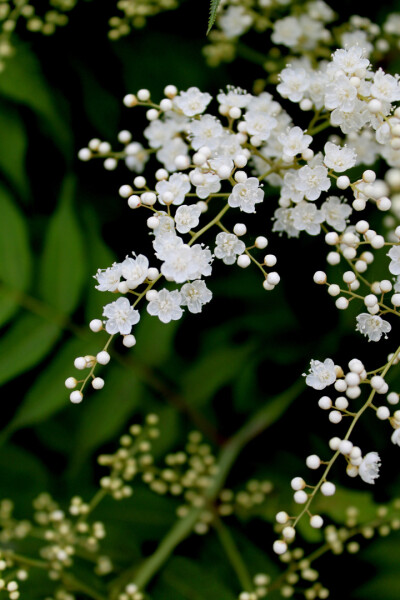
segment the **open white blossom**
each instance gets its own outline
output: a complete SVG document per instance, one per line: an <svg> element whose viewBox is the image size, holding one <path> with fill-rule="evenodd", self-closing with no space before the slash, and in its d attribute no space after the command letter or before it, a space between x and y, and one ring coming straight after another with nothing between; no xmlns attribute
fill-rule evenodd
<svg viewBox="0 0 400 600"><path fill-rule="evenodd" d="M391 436L391 440L393 444L400 446L400 428L394 430Z"/></svg>
<svg viewBox="0 0 400 600"><path fill-rule="evenodd" d="M238 207L242 211L248 213L255 213L255 204L262 202L264 197L264 192L259 186L259 180L255 177L250 177L243 183L239 183L235 185L228 199L228 204L234 208Z"/></svg>
<svg viewBox="0 0 400 600"><path fill-rule="evenodd" d="M94 287L100 291L108 291L112 292L116 291L120 282L121 276L121 265L115 263L110 267L104 270L99 269L94 277L99 283Z"/></svg>
<svg viewBox="0 0 400 600"><path fill-rule="evenodd" d="M368 313L362 313L356 317L357 324L356 331L358 331L369 338L369 341L373 341L378 342L381 338L383 334L386 339L387 337L387 333L391 331L391 327L390 323L384 320L377 315L372 315Z"/></svg>
<svg viewBox="0 0 400 600"><path fill-rule="evenodd" d="M191 87L186 91L181 91L179 95L174 100L174 105L181 110L184 115L190 117L203 113L212 98L210 94L201 92L197 87Z"/></svg>
<svg viewBox="0 0 400 600"><path fill-rule="evenodd" d="M192 282L184 284L180 291L182 297L181 306L187 306L188 310L193 313L200 313L204 304L210 302L212 298L212 293L206 286L205 282L201 280L196 280Z"/></svg>
<svg viewBox="0 0 400 600"><path fill-rule="evenodd" d="M163 289L157 293L157 297L147 305L147 310L150 315L156 316L164 323L168 323L172 320L179 320L183 314L183 311L180 305L182 300L181 294L177 290L171 291L173 292Z"/></svg>
<svg viewBox="0 0 400 600"><path fill-rule="evenodd" d="M340 198L335 196L329 196L320 208L325 221L329 225L339 232L343 232L346 228L346 221L352 212L352 208L344 201L342 202Z"/></svg>
<svg viewBox="0 0 400 600"><path fill-rule="evenodd" d="M124 297L120 297L116 301L106 305L103 311L103 315L108 319L105 323L105 328L108 334L114 334L119 333L123 335L129 335L132 329L132 326L138 323L140 318L139 312L132 307L128 299Z"/></svg>
<svg viewBox="0 0 400 600"><path fill-rule="evenodd" d="M158 199L161 204L170 204L179 205L183 203L185 199L185 195L190 191L191 185L188 176L185 174L179 173L173 173L170 177L168 181L161 181L156 184L156 190L158 194Z"/></svg>
<svg viewBox="0 0 400 600"><path fill-rule="evenodd" d="M224 263L228 265L233 264L236 260L237 255L239 255L243 253L245 249L245 245L243 241L239 240L237 236L229 233L221 232L216 237L216 245L214 253L217 258L222 259Z"/></svg>
<svg viewBox="0 0 400 600"><path fill-rule="evenodd" d="M322 213L315 205L305 201L302 201L295 206L292 213L293 221L293 226L300 231L305 231L310 235L314 236L319 234L321 230L321 224L324 220L324 217Z"/></svg>
<svg viewBox="0 0 400 600"><path fill-rule="evenodd" d="M357 156L353 148L347 147L341 147L331 142L327 142L324 147L325 156L324 158L324 162L326 166L336 172L344 172L353 167L356 163Z"/></svg>
<svg viewBox="0 0 400 600"><path fill-rule="evenodd" d="M306 376L306 384L311 387L317 390L321 390L328 386L332 384L336 381L336 375L335 366L333 360L328 358L323 362L316 360L311 360L310 365L309 374L303 374L303 376Z"/></svg>
<svg viewBox="0 0 400 600"><path fill-rule="evenodd" d="M303 192L306 199L312 201L317 200L323 191L327 191L330 187L331 183L328 174L327 168L321 165L317 165L313 167L307 165L298 170L298 180L296 184L298 189Z"/></svg>
<svg viewBox="0 0 400 600"><path fill-rule="evenodd" d="M375 484L375 479L379 477L379 469L381 465L381 460L377 452L370 452L366 454L359 466L359 470L358 473L363 481L369 484Z"/></svg>
<svg viewBox="0 0 400 600"><path fill-rule="evenodd" d="M121 264L121 272L122 276L126 279L129 289L134 289L144 282L146 278L148 273L149 263L148 259L143 255L139 255L134 258L127 257Z"/></svg>
<svg viewBox="0 0 400 600"><path fill-rule="evenodd" d="M186 205L182 206L179 206L175 214L175 222L177 231L182 234L187 233L192 229L196 227L199 223L199 219L201 212L201 208L196 205Z"/></svg>

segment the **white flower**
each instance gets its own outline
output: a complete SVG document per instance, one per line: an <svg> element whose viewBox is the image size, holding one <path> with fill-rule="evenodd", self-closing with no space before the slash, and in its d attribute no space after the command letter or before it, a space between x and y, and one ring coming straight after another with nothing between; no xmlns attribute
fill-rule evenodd
<svg viewBox="0 0 400 600"><path fill-rule="evenodd" d="M372 315L368 313L362 313L356 317L357 322L356 331L358 331L369 338L369 341L379 341L383 334L386 339L387 337L387 333L391 331L391 327L390 323L384 320L380 317L376 315Z"/></svg>
<svg viewBox="0 0 400 600"><path fill-rule="evenodd" d="M190 190L191 186L189 178L186 174L178 173L173 173L168 180L159 181L156 185L156 190L158 194L158 199L161 204L165 204L163 197L166 194L172 194L172 202L168 202L168 204L180 205L184 202L185 196Z"/></svg>
<svg viewBox="0 0 400 600"><path fill-rule="evenodd" d="M191 144L193 149L197 150L203 146L206 146L212 150L214 150L218 144L218 137L223 134L223 129L222 125L218 119L211 115L205 114L197 120L192 120L189 125L188 129L191 139Z"/></svg>
<svg viewBox="0 0 400 600"><path fill-rule="evenodd" d="M293 203L297 203L304 199L304 193L299 190L297 186L298 180L298 170L290 170L285 174L283 184L281 188L281 196L280 194L281 201L285 203L280 205L287 206L291 203L286 201L292 201Z"/></svg>
<svg viewBox="0 0 400 600"><path fill-rule="evenodd" d="M369 484L375 484L374 480L379 477L379 469L381 464L381 460L377 452L369 452L363 459L359 467L358 473L363 481Z"/></svg>
<svg viewBox="0 0 400 600"><path fill-rule="evenodd" d="M182 299L181 293L176 290L171 292L165 289L161 289L158 293L156 298L147 304L147 310L150 315L157 316L164 323L168 323L172 320L179 320L184 312L180 306Z"/></svg>
<svg viewBox="0 0 400 600"><path fill-rule="evenodd" d="M326 166L336 172L344 172L353 167L356 163L357 156L353 148L346 147L341 147L331 142L327 142L324 147L325 156L324 158L324 162Z"/></svg>
<svg viewBox="0 0 400 600"><path fill-rule="evenodd" d="M320 224L325 220L320 210L317 209L315 205L304 201L302 201L294 207L292 214L293 222L293 226L300 231L304 230L310 235L318 235L321 230Z"/></svg>
<svg viewBox="0 0 400 600"><path fill-rule="evenodd" d="M336 231L343 232L346 227L346 220L352 212L352 208L345 202L341 202L340 198L335 196L331 196L321 205L321 211L325 220L327 224L334 228Z"/></svg>
<svg viewBox="0 0 400 600"><path fill-rule="evenodd" d="M260 140L265 141L269 138L272 130L276 128L277 124L277 120L273 117L263 112L247 111L245 116L246 126L246 130L249 135L257 136Z"/></svg>
<svg viewBox="0 0 400 600"><path fill-rule="evenodd" d="M149 124L144 131L144 136L148 139L150 148L159 148L170 142L179 131L180 127L178 126L176 122L171 119L163 121L156 119Z"/></svg>
<svg viewBox="0 0 400 600"><path fill-rule="evenodd" d="M191 87L186 91L181 91L179 95L174 100L174 105L183 112L185 116L191 117L195 115L203 113L212 98L210 94L201 92L197 87Z"/></svg>
<svg viewBox="0 0 400 600"><path fill-rule="evenodd" d="M291 128L284 134L279 135L278 138L283 147L283 157L293 157L303 152L310 144L313 138L309 135L305 135L302 129L296 126Z"/></svg>
<svg viewBox="0 0 400 600"><path fill-rule="evenodd" d="M345 75L339 75L331 84L326 87L325 96L325 105L328 110L339 109L344 112L352 112L355 106L357 99L357 89L353 86Z"/></svg>
<svg viewBox="0 0 400 600"><path fill-rule="evenodd" d="M175 232L170 232L166 231L163 235L157 235L153 242L153 247L155 251L157 258L163 261L169 258L170 254L174 252L184 245L182 238L176 235Z"/></svg>
<svg viewBox="0 0 400 600"><path fill-rule="evenodd" d="M131 258L127 257L121 264L121 273L123 277L127 280L127 284L129 288L133 290L141 284L146 279L148 271L149 266L149 262L146 256L140 255L135 258Z"/></svg>
<svg viewBox="0 0 400 600"><path fill-rule="evenodd" d="M283 232L287 233L288 237L299 237L299 230L294 226L293 217L293 208L280 208L275 211L274 216L274 220L275 220L272 231Z"/></svg>
<svg viewBox="0 0 400 600"><path fill-rule="evenodd" d="M400 100L400 88L399 84L398 79L389 74L385 74L381 67L374 75L374 81L371 87L370 91L372 96L384 102L394 102Z"/></svg>
<svg viewBox="0 0 400 600"><path fill-rule="evenodd" d="M272 41L276 44L281 44L286 46L290 48L297 46L302 35L302 31L298 19L292 16L288 16L275 22L273 28L274 30L271 37Z"/></svg>
<svg viewBox="0 0 400 600"><path fill-rule="evenodd" d="M225 34L228 38L232 38L242 35L251 25L253 20L251 15L247 12L243 6L229 6L225 12L218 17L218 23Z"/></svg>
<svg viewBox="0 0 400 600"><path fill-rule="evenodd" d="M105 323L105 328L108 334L114 334L119 333L122 335L126 335L130 334L133 325L139 322L140 316L139 312L131 306L128 299L120 296L116 301L104 306L103 315L109 319Z"/></svg>
<svg viewBox="0 0 400 600"><path fill-rule="evenodd" d="M224 105L229 108L237 107L242 109L247 106L253 97L243 89L229 85L227 87L227 94L221 91L217 96L217 100L219 104Z"/></svg>
<svg viewBox="0 0 400 600"><path fill-rule="evenodd" d="M185 244L177 247L169 252L166 257L165 261L161 267L161 271L168 281L174 281L177 283L182 283L189 280L195 279L197 275L197 270L195 262L193 260L193 251L191 247Z"/></svg>
<svg viewBox="0 0 400 600"><path fill-rule="evenodd" d="M248 213L255 213L255 204L262 202L264 197L263 191L259 186L259 180L255 177L250 177L243 183L239 183L235 185L228 199L228 203L231 207L235 208L239 207L241 211Z"/></svg>
<svg viewBox="0 0 400 600"><path fill-rule="evenodd" d="M287 67L280 73L280 79L281 83L277 86L278 93L283 97L288 99L293 102L300 102L304 96L309 84L309 78L305 69L301 68L295 68Z"/></svg>
<svg viewBox="0 0 400 600"><path fill-rule="evenodd" d="M125 161L125 163L129 169L138 173L142 173L145 167L146 162L149 160L149 153L140 143L136 142L132 142L126 147L125 151L127 155Z"/></svg>
<svg viewBox="0 0 400 600"><path fill-rule="evenodd" d="M200 313L204 304L208 303L212 299L212 295L211 291L207 288L205 283L201 280L196 280L191 283L187 283L183 285L180 291L182 295L181 305L187 306L189 311L193 313Z"/></svg>
<svg viewBox="0 0 400 600"><path fill-rule="evenodd" d="M392 443L400 446L400 428L393 430L393 432L391 438Z"/></svg>
<svg viewBox="0 0 400 600"><path fill-rule="evenodd" d="M391 259L391 261L389 265L389 271L394 275L400 275L400 246L393 246L387 254Z"/></svg>
<svg viewBox="0 0 400 600"><path fill-rule="evenodd" d="M370 63L368 59L364 57L364 51L362 47L355 45L347 49L337 49L332 56L332 65L336 70L340 70L350 76L354 74L357 70L367 69Z"/></svg>
<svg viewBox="0 0 400 600"><path fill-rule="evenodd" d="M202 276L206 277L211 275L212 269L211 265L213 258L211 252L208 248L203 248L200 244L196 244L191 247L192 253L192 279L198 279Z"/></svg>
<svg viewBox="0 0 400 600"><path fill-rule="evenodd" d="M326 167L319 165L312 167L307 165L298 170L298 175L297 188L304 193L306 199L313 201L319 198L322 191L327 191L330 187L331 184Z"/></svg>
<svg viewBox="0 0 400 600"><path fill-rule="evenodd" d="M236 256L242 254L245 249L245 243L238 239L236 235L228 233L222 232L216 236L216 247L214 253L217 258L222 259L224 263L228 265L233 264L236 260Z"/></svg>
<svg viewBox="0 0 400 600"><path fill-rule="evenodd" d="M185 205L183 206L179 206L175 214L175 218L176 228L178 232L182 234L187 233L192 229L196 227L199 223L199 219L201 212L201 208L196 205L191 205L189 206Z"/></svg>
<svg viewBox="0 0 400 600"><path fill-rule="evenodd" d="M97 280L99 285L94 287L100 291L116 291L120 282L121 274L121 264L114 263L111 267L103 270L99 269L94 277Z"/></svg>
<svg viewBox="0 0 400 600"><path fill-rule="evenodd" d="M303 376L306 376L306 384L311 387L317 390L321 390L328 386L332 384L336 381L336 377L335 366L333 360L328 358L323 362L316 360L311 360L310 364L309 375L303 374Z"/></svg>

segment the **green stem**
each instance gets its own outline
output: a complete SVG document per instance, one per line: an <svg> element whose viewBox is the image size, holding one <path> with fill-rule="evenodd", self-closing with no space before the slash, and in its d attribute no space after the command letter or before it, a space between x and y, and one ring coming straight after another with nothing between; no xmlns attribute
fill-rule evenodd
<svg viewBox="0 0 400 600"><path fill-rule="evenodd" d="M301 380L285 391L267 402L226 444L220 454L217 472L210 486L205 493L205 497L210 503L217 497L234 463L244 446L270 426L275 423L298 395L304 387L304 382ZM144 588L168 559L178 545L190 535L201 512L200 508L192 508L186 517L177 521L170 530L152 555L143 562L141 566L134 566L130 567L111 583L111 599L117 598L120 591L128 582L134 582L140 588Z"/></svg>
<svg viewBox="0 0 400 600"><path fill-rule="evenodd" d="M252 580L234 540L228 528L224 525L219 517L216 517L213 523L215 529L218 535L220 541L241 585L242 591L252 591L253 587Z"/></svg>
<svg viewBox="0 0 400 600"><path fill-rule="evenodd" d="M213 219L206 225L194 235L188 244L190 246L204 233L221 219L224 215L229 209L230 207L228 203L216 216L214 219Z"/></svg>

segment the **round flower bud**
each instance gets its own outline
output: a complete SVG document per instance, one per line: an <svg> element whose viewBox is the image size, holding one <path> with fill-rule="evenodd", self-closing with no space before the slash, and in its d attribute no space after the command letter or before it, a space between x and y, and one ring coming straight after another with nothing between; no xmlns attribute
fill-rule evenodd
<svg viewBox="0 0 400 600"><path fill-rule="evenodd" d="M83 395L81 391L75 390L70 395L70 401L75 404L81 403L83 399Z"/></svg>
<svg viewBox="0 0 400 600"><path fill-rule="evenodd" d="M336 182L337 187L342 190L343 190L347 189L350 185L350 180L348 176L342 175L344 176L339 176Z"/></svg>
<svg viewBox="0 0 400 600"><path fill-rule="evenodd" d="M351 373L347 373L345 377L345 380L348 386L355 386L359 385L360 381L360 378L358 374L353 372L349 372Z"/></svg>
<svg viewBox="0 0 400 600"><path fill-rule="evenodd" d="M167 97L172 99L173 98L177 95L178 91L177 87L174 85L170 85L172 84L168 85L164 88L164 93Z"/></svg>
<svg viewBox="0 0 400 600"><path fill-rule="evenodd" d="M364 220L361 220L356 223L355 228L358 233L363 234L369 229L369 224L368 222Z"/></svg>
<svg viewBox="0 0 400 600"><path fill-rule="evenodd" d="M162 181L168 179L169 174L167 170L163 168L161 168L157 170L155 174L155 177L157 181Z"/></svg>
<svg viewBox="0 0 400 600"><path fill-rule="evenodd" d="M332 403L331 399L327 396L324 396L320 398L318 402L318 405L321 409L326 410L330 409L332 407Z"/></svg>
<svg viewBox="0 0 400 600"><path fill-rule="evenodd" d="M182 169L183 170L188 168L190 164L190 161L188 157L184 155L178 155L175 159L175 165L178 169Z"/></svg>
<svg viewBox="0 0 400 600"><path fill-rule="evenodd" d="M235 173L234 178L237 183L243 183L247 181L247 173L244 171L243 171L240 170Z"/></svg>
<svg viewBox="0 0 400 600"><path fill-rule="evenodd" d="M76 386L78 382L77 382L76 378L72 377L70 377L65 380L65 387L68 389L74 389Z"/></svg>
<svg viewBox="0 0 400 600"><path fill-rule="evenodd" d="M155 193L153 192L144 192L141 197L141 201L144 205L148 206L152 206L156 203L157 197Z"/></svg>
<svg viewBox="0 0 400 600"><path fill-rule="evenodd" d="M377 418L381 420L385 420L389 418L390 416L390 410L385 406L381 406L377 408L376 414Z"/></svg>
<svg viewBox="0 0 400 600"><path fill-rule="evenodd" d="M151 302L157 299L158 295L158 293L156 290L150 289L152 290L147 291L146 296L146 300L149 302Z"/></svg>
<svg viewBox="0 0 400 600"><path fill-rule="evenodd" d="M368 307L373 306L378 303L378 298L373 294L368 294L364 299L364 304Z"/></svg>
<svg viewBox="0 0 400 600"><path fill-rule="evenodd" d="M302 155L303 160L308 161L310 161L314 156L314 152L312 149L308 148L303 151L301 157Z"/></svg>
<svg viewBox="0 0 400 600"><path fill-rule="evenodd" d="M349 284L355 281L356 277L355 273L352 271L346 271L343 275L343 280L344 282Z"/></svg>
<svg viewBox="0 0 400 600"><path fill-rule="evenodd" d="M390 392L387 397L388 404L395 405L399 403L399 394L398 394L395 392Z"/></svg>
<svg viewBox="0 0 400 600"><path fill-rule="evenodd" d="M101 320L97 319L93 319L89 324L90 329L94 332L98 332L102 330L103 328L103 324Z"/></svg>
<svg viewBox="0 0 400 600"><path fill-rule="evenodd" d="M358 398L361 394L361 388L358 386L350 386L346 391L347 398L354 399Z"/></svg>
<svg viewBox="0 0 400 600"><path fill-rule="evenodd" d="M325 496L332 496L335 494L336 488L334 484L330 482L324 482L321 487L321 493Z"/></svg>
<svg viewBox="0 0 400 600"><path fill-rule="evenodd" d="M330 284L328 288L328 294L334 297L340 294L340 287L336 284Z"/></svg>
<svg viewBox="0 0 400 600"><path fill-rule="evenodd" d="M247 157L243 154L239 154L238 156L237 154L234 160L234 163L237 168L242 169L246 166L248 161Z"/></svg>
<svg viewBox="0 0 400 600"><path fill-rule="evenodd" d="M308 498L308 497L307 493L303 490L299 490L295 492L293 496L295 503L300 504L304 504L307 502Z"/></svg>
<svg viewBox="0 0 400 600"><path fill-rule="evenodd" d="M296 532L294 528L290 526L286 526L282 531L282 534L286 541L287 540L292 540L295 538Z"/></svg>
<svg viewBox="0 0 400 600"><path fill-rule="evenodd" d="M341 396L337 398L335 402L335 407L339 410L345 410L347 409L349 404L347 399L343 396Z"/></svg>
<svg viewBox="0 0 400 600"><path fill-rule="evenodd" d="M356 359L352 359L348 364L349 369L353 372L359 374L363 371L364 367L363 363L358 359L354 358Z"/></svg>
<svg viewBox="0 0 400 600"><path fill-rule="evenodd" d="M288 547L285 541L278 540L274 542L273 546L273 550L276 554L280 555L285 553L287 551Z"/></svg>
<svg viewBox="0 0 400 600"><path fill-rule="evenodd" d="M97 354L96 359L99 364L104 365L108 364L110 360L110 354L106 351L103 350Z"/></svg>
<svg viewBox="0 0 400 600"><path fill-rule="evenodd" d="M340 254L337 252L329 252L327 256L327 261L330 265L334 266L339 264L340 262Z"/></svg>
<svg viewBox="0 0 400 600"><path fill-rule="evenodd" d="M128 198L132 195L133 191L132 187L129 185L122 185L119 189L119 195L123 198Z"/></svg>
<svg viewBox="0 0 400 600"><path fill-rule="evenodd" d="M372 247L375 249L380 249L384 247L385 241L384 237L380 235L376 235L372 240L371 243L370 241Z"/></svg>
<svg viewBox="0 0 400 600"><path fill-rule="evenodd" d="M81 370L85 369L88 366L84 357L77 357L74 361L74 365L76 369Z"/></svg>
<svg viewBox="0 0 400 600"><path fill-rule="evenodd" d="M384 196L384 197L379 198L376 203L377 203L377 206L380 211L387 211L391 209L392 204L391 200L387 197Z"/></svg>
<svg viewBox="0 0 400 600"><path fill-rule="evenodd" d="M123 345L128 348L129 348L133 347L136 343L136 341L135 337L131 334L127 335L126 334L123 338Z"/></svg>
<svg viewBox="0 0 400 600"><path fill-rule="evenodd" d="M123 281L119 283L117 288L119 293L124 294L128 293L129 291L129 287L126 281Z"/></svg>
<svg viewBox="0 0 400 600"><path fill-rule="evenodd" d="M357 476L359 471L358 466L352 465L353 464L348 464L346 468L346 473L349 477L353 477L353 478Z"/></svg>
<svg viewBox="0 0 400 600"><path fill-rule="evenodd" d="M161 100L160 105L160 109L165 112L169 111L172 109L173 105L170 99L166 98L165 98Z"/></svg>
<svg viewBox="0 0 400 600"><path fill-rule="evenodd" d="M159 275L159 271L157 268L151 267L148 269L147 278L150 281L154 281Z"/></svg>
<svg viewBox="0 0 400 600"><path fill-rule="evenodd" d="M356 198L352 203L352 206L355 211L360 212L366 209L366 201L360 198Z"/></svg>
<svg viewBox="0 0 400 600"><path fill-rule="evenodd" d="M339 450L341 454L346 455L350 455L351 451L353 447L353 443L351 441L347 440L342 440L339 445L338 451Z"/></svg>
<svg viewBox="0 0 400 600"><path fill-rule="evenodd" d="M335 382L334 386L336 390L337 391L341 393L346 391L347 387L347 384L345 380L343 379L339 379Z"/></svg>
<svg viewBox="0 0 400 600"><path fill-rule="evenodd" d="M335 410L334 410L329 413L329 421L334 424L338 424L342 419L342 415L339 411Z"/></svg>
<svg viewBox="0 0 400 600"><path fill-rule="evenodd" d="M272 267L276 265L277 261L277 260L276 256L272 254L267 254L269 255L265 255L264 260L264 264L268 267Z"/></svg>
<svg viewBox="0 0 400 600"><path fill-rule="evenodd" d="M373 183L376 179L376 173L372 170L365 170L363 173L362 178L365 183Z"/></svg>
<svg viewBox="0 0 400 600"><path fill-rule="evenodd" d="M379 100L375 99L369 101L368 106L369 111L373 114L376 114L382 111L382 104Z"/></svg>
<svg viewBox="0 0 400 600"><path fill-rule="evenodd" d="M118 164L118 161L114 158L109 157L109 158L106 159L103 164L104 168L109 171L115 170Z"/></svg>
<svg viewBox="0 0 400 600"><path fill-rule="evenodd" d="M103 379L99 377L97 377L92 380L92 386L95 390L99 390L103 388L105 383Z"/></svg>
<svg viewBox="0 0 400 600"><path fill-rule="evenodd" d="M338 234L335 232L328 232L325 236L325 242L329 245L334 245L338 244L340 239Z"/></svg>
<svg viewBox="0 0 400 600"><path fill-rule="evenodd" d="M267 281L270 285L274 285L274 286L278 284L280 280L280 277L278 273L276 272L272 272L267 275Z"/></svg>
<svg viewBox="0 0 400 600"><path fill-rule="evenodd" d="M379 376L376 375L371 378L371 387L376 390L379 390L385 383L385 379L384 381L383 377Z"/></svg>
<svg viewBox="0 0 400 600"><path fill-rule="evenodd" d="M132 107L136 105L137 103L137 99L135 95L133 94L128 94L124 96L123 100L123 104L127 107Z"/></svg>
<svg viewBox="0 0 400 600"><path fill-rule="evenodd" d="M141 201L140 197L136 195L133 195L128 198L128 205L131 209L135 209L137 208L141 205Z"/></svg>
<svg viewBox="0 0 400 600"><path fill-rule="evenodd" d="M323 525L324 522L321 516L319 515L313 515L310 519L310 526L316 529L320 529Z"/></svg>
<svg viewBox="0 0 400 600"><path fill-rule="evenodd" d="M321 271L316 271L313 277L314 282L317 284L321 285L326 283L327 281L327 276L325 272Z"/></svg>
<svg viewBox="0 0 400 600"><path fill-rule="evenodd" d="M398 307L400 306L400 293L395 293L397 294L392 295L391 300L391 304L392 302L393 306Z"/></svg>
<svg viewBox="0 0 400 600"><path fill-rule="evenodd" d="M380 285L380 288L383 293L387 293L391 291L393 287L391 282L388 280L382 280L379 285Z"/></svg>
<svg viewBox="0 0 400 600"><path fill-rule="evenodd" d="M241 223L236 223L233 229L233 233L237 236L239 237L245 235L247 231L247 228L245 224Z"/></svg>
<svg viewBox="0 0 400 600"><path fill-rule="evenodd" d="M329 446L331 450L336 451L340 448L339 447L341 440L339 437L334 437L329 440Z"/></svg>
<svg viewBox="0 0 400 600"><path fill-rule="evenodd" d="M307 467L313 470L320 468L321 462L320 458L316 455L311 455L306 458L306 463Z"/></svg>
<svg viewBox="0 0 400 600"><path fill-rule="evenodd" d="M78 151L78 156L79 160L86 162L92 158L92 154L89 148L83 148Z"/></svg>
<svg viewBox="0 0 400 600"><path fill-rule="evenodd" d="M139 101L143 102L147 102L150 98L150 91L147 89L140 89L136 94Z"/></svg>
<svg viewBox="0 0 400 600"><path fill-rule="evenodd" d="M246 268L251 264L251 260L249 256L245 254L243 254L238 257L237 262L238 266L242 268Z"/></svg>
<svg viewBox="0 0 400 600"><path fill-rule="evenodd" d="M348 308L349 304L349 302L347 298L343 297L339 297L335 302L336 307L341 310L345 310Z"/></svg>
<svg viewBox="0 0 400 600"><path fill-rule="evenodd" d="M160 222L158 217L154 216L152 216L147 219L147 226L150 227L148 228L153 230L155 229L159 226Z"/></svg>
<svg viewBox="0 0 400 600"><path fill-rule="evenodd" d="M303 478L299 477L296 477L292 479L291 484L292 489L296 491L304 489L304 488L306 484Z"/></svg>
<svg viewBox="0 0 400 600"><path fill-rule="evenodd" d="M289 519L289 518L288 514L284 511L281 511L276 514L276 521L281 524L285 524Z"/></svg>
<svg viewBox="0 0 400 600"><path fill-rule="evenodd" d="M258 236L255 241L255 244L256 248L261 249L263 249L267 247L268 243L268 241L266 237L262 236Z"/></svg>
<svg viewBox="0 0 400 600"><path fill-rule="evenodd" d="M145 188L146 184L146 179L142 176L136 176L133 182L136 189L141 189Z"/></svg>

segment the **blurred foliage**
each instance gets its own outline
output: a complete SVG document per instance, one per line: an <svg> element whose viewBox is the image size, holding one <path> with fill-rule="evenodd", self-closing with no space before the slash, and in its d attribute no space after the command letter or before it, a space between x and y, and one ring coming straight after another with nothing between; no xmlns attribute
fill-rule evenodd
<svg viewBox="0 0 400 600"><path fill-rule="evenodd" d="M114 140L119 128L134 126L134 116L119 102L126 93L148 86L156 97L169 82L183 88L193 85L215 92L229 82L248 89L257 75L257 67L224 66L212 71L205 67L201 56L208 6L195 7L188 1L181 7L180 22L172 12L153 18L147 28L113 44L106 38L107 3L97 3L95 20L91 3L78 3L69 26L50 39L32 38L25 32L0 79L1 182L0 187L0 379L3 403L0 460L1 497L12 497L21 516L28 510L34 496L47 488L61 504L77 491L85 497L92 496L99 473L92 460L132 423L151 411L161 415L162 433L154 448L159 457L182 446L188 430L200 428L217 450L255 412L301 377L310 359L328 356L347 363L350 349L371 366L392 348L384 341L378 351L347 332L353 328L354 314L350 311L338 316L323 290L302 287L317 268L323 268L322 249L315 240L275 240L283 284L271 294L265 293L255 272L218 267L213 289L215 299L202 316L187 315L181 325L164 325L145 314L137 328L137 346L130 353L117 344L104 389L89 396L81 406L70 405L63 381L73 373L73 358L98 351L98 339L88 330L87 321L100 316L105 297L94 290L92 276L98 268L148 244L147 235L132 218L126 218L127 207L118 195L119 173L105 173L98 164L81 165L76 158L77 150L93 136ZM303 456L316 451L324 456L331 429L316 409L315 396L304 391L276 425L253 441L239 457L227 484L235 489L252 477L272 480L276 490L259 511L228 523L245 559L254 571L277 571L274 559L268 558L272 539L272 525L276 511L290 501L289 479L303 470ZM214 536L187 540L170 560L151 589L153 597L165 600L233 600L240 590L232 584L232 572ZM109 522L109 537L116 563L128 564L151 552L175 521L176 502L139 487L132 498L115 506L111 501L99 507L98 517ZM347 559L341 558L334 569L330 557L321 570L333 597L395 599L400 585L399 538L375 541L359 558L352 557L351 582L335 575ZM321 501L319 509L340 523L349 504L358 504L361 518L369 518L376 502L400 493L399 473L387 466L378 489L368 490L356 481L351 492L340 487L334 503ZM376 429L371 418L357 433L360 441L381 451L384 465L391 465L395 450L387 449L384 427ZM32 581L29 598L44 598L45 589ZM302 533L309 544L319 538L319 533L303 526ZM271 194L271 206L257 219L261 226L271 217L275 196ZM354 9L343 3L343 13ZM310 439L306 431L319 431Z"/></svg>

